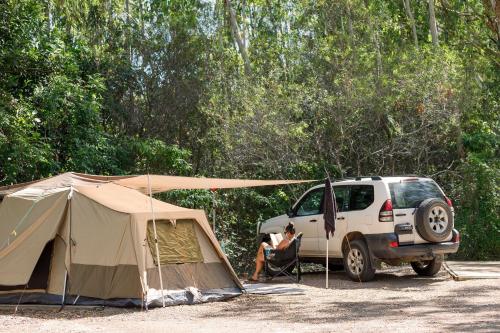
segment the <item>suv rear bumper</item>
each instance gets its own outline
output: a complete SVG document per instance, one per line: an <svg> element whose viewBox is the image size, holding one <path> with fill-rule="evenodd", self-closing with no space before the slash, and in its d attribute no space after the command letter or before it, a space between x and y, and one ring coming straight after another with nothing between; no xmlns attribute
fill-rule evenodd
<svg viewBox="0 0 500 333"><path fill-rule="evenodd" d="M389 243L398 241L397 235L393 233L386 233L382 234L377 234L365 235L367 242L367 244L373 256L379 259L390 259L409 260L429 260L433 258L437 255L452 253L457 253L459 246L459 242L451 242L453 241L438 243L426 243L422 244L400 245L396 247L391 247ZM453 239L457 239L458 231L453 229Z"/></svg>

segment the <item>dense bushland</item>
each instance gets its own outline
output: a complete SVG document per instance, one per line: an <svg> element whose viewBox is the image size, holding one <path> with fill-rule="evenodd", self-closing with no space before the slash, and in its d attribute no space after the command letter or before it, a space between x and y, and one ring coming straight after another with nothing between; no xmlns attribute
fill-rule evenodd
<svg viewBox="0 0 500 333"><path fill-rule="evenodd" d="M0 185L32 180L66 171L106 174L150 173L255 178L323 178L326 170L336 177L376 174L383 175L415 174L433 176L453 198L457 214L455 223L464 236L459 256L468 259L500 258L500 175L498 137L500 114L500 1L415 0L387 1L376 0L304 1L272 0L188 0L6 0L0 2ZM242 270L253 252L256 222L283 212L305 187L295 187L220 191L216 196L217 234L236 267ZM212 194L207 191L179 191L161 196L184 206L212 209Z"/></svg>

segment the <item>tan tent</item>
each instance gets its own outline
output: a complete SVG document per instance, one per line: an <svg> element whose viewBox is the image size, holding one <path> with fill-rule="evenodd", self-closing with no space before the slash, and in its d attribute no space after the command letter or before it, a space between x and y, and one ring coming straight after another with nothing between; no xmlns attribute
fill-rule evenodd
<svg viewBox="0 0 500 333"><path fill-rule="evenodd" d="M172 185L172 179L165 176L109 177L68 173L36 182L4 187L0 187L0 238L0 303L29 302L53 303L129 305L153 305L193 303L226 298L240 294L242 287L208 224L204 211L182 208L153 199L139 191L152 193L175 188L237 187L271 185L272 181L268 182L243 180L239 183L232 180L218 180L220 185L214 180L201 178L194 182L190 178L176 177L178 182ZM297 181L274 181L278 184L293 183Z"/></svg>

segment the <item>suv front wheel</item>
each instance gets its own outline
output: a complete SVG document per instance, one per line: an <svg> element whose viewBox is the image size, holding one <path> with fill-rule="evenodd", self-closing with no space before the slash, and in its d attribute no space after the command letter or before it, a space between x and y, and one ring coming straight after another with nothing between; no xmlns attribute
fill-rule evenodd
<svg viewBox="0 0 500 333"><path fill-rule="evenodd" d="M369 252L364 240L359 240L354 240L349 243L344 251L343 258L345 270L348 276L354 281L362 282L369 281L373 279L375 275L375 270L372 266Z"/></svg>

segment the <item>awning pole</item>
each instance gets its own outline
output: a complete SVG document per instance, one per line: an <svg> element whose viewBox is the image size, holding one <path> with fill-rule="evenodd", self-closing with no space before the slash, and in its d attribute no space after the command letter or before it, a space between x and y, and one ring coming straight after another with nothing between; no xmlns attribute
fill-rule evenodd
<svg viewBox="0 0 500 333"><path fill-rule="evenodd" d="M326 289L328 289L328 282L329 265L329 253L328 246L329 240L327 236L326 243Z"/></svg>
<svg viewBox="0 0 500 333"><path fill-rule="evenodd" d="M147 274L147 263L148 265L147 258L147 252L145 251L148 251L147 238L146 238L143 243L144 250L143 248L144 256L144 272L143 277L145 284L147 287L143 293L143 302L146 312L148 309L148 289L149 287L147 281L148 281Z"/></svg>
<svg viewBox="0 0 500 333"><path fill-rule="evenodd" d="M65 274L63 288L63 292L61 302L61 311L65 304L65 300L67 285L67 279L68 273L66 269Z"/></svg>
<svg viewBox="0 0 500 333"><path fill-rule="evenodd" d="M148 174L148 188L150 199L150 203L152 216L154 235L157 263L160 282L160 283L162 302L162 306L165 307L165 300L164 295L163 284L161 268L160 258L158 242L156 224L154 210L153 204L152 191L149 172Z"/></svg>
<svg viewBox="0 0 500 333"><path fill-rule="evenodd" d="M70 190L70 192L68 196L68 205L69 227L68 225L69 237L68 245L69 247L69 267L65 267L65 275L64 280L63 293L61 303L61 310L62 310L65 304L66 293L67 291L67 286L69 271L71 269L72 255L72 247L73 243L72 236L72 214L71 207L73 192L73 188L71 185Z"/></svg>
<svg viewBox="0 0 500 333"><path fill-rule="evenodd" d="M217 239L216 232L216 189L212 189L212 198L213 202L212 212L213 226L213 230L214 234L216 237Z"/></svg>

